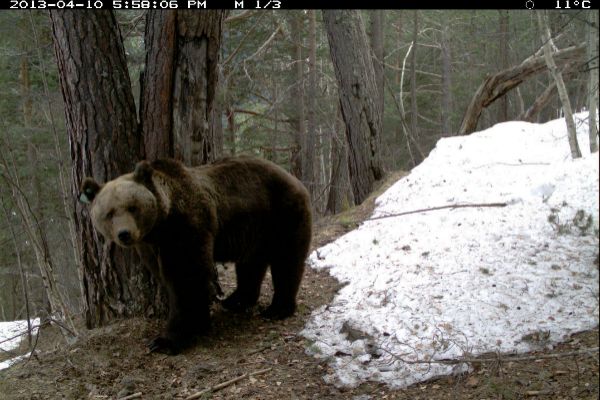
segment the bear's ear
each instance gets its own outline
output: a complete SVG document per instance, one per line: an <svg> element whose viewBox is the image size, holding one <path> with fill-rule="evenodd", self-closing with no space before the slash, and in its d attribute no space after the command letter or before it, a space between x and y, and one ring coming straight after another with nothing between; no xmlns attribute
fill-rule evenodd
<svg viewBox="0 0 600 400"><path fill-rule="evenodd" d="M82 203L90 204L94 199L98 192L100 191L101 187L93 178L88 177L84 179L81 187L81 191L79 199Z"/></svg>
<svg viewBox="0 0 600 400"><path fill-rule="evenodd" d="M133 175L134 182L135 181L142 184L147 185L151 182L152 177L153 169L151 165L148 161L141 161L137 163Z"/></svg>

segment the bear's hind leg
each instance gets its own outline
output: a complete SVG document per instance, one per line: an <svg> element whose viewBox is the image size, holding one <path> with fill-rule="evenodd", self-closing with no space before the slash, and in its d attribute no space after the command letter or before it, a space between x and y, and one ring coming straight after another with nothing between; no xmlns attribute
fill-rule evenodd
<svg viewBox="0 0 600 400"><path fill-rule="evenodd" d="M271 270L274 292L272 301L270 306L262 313L263 317L271 319L283 319L293 315L296 309L296 297L299 290L304 269L304 257L296 260L289 260L286 262L274 262L271 266Z"/></svg>
<svg viewBox="0 0 600 400"><path fill-rule="evenodd" d="M256 305L260 294L261 285L267 269L267 264L263 262L238 262L236 265L236 275L237 287L234 292L225 299L222 304L226 309L237 312L244 311Z"/></svg>

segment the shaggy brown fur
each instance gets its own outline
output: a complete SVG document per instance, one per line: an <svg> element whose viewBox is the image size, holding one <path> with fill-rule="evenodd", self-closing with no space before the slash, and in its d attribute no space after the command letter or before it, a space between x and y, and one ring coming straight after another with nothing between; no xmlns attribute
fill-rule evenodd
<svg viewBox="0 0 600 400"><path fill-rule="evenodd" d="M227 309L243 310L256 304L266 270L270 265L274 291L272 302L263 314L270 318L286 318L295 312L297 295L311 238L311 216L308 192L298 180L273 163L248 157L227 158L207 166L188 168L175 160L141 161L133 173L124 175L101 186L88 177L82 185L82 201L91 202L91 215L94 226L105 238L122 246L133 246L140 243L153 244L159 256L158 277L167 289L170 306L169 318L164 334L152 341L151 350L176 354L196 335L206 330L210 321L209 307L214 295L214 261L236 263L237 289L222 303Z"/></svg>

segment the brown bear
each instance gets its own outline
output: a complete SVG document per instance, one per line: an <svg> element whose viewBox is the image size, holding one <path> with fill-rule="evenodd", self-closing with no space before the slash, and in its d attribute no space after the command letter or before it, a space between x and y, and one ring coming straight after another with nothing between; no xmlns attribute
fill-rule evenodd
<svg viewBox="0 0 600 400"><path fill-rule="evenodd" d="M210 305L214 298L215 262L235 262L237 289L222 302L225 307L234 310L242 310L256 305L266 270L270 265L274 292L271 304L262 314L269 318L281 319L292 315L296 308L296 297L301 281L311 238L311 211L308 192L301 182L278 166L268 161L247 157L231 157L204 166L189 168L174 160L140 161L132 172L101 185L91 178L84 179L80 200L90 204L92 224L106 239L124 247L149 244L158 256L158 270L154 272L165 287L169 300L169 317L163 334L149 343L150 350L167 353L176 353L191 343L192 338L206 330L210 322Z"/></svg>

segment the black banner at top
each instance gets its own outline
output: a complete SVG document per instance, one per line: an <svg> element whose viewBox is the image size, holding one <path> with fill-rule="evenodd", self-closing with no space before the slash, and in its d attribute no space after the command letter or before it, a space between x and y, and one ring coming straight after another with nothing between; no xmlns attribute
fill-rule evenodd
<svg viewBox="0 0 600 400"><path fill-rule="evenodd" d="M482 9L560 10L565 11L598 9L599 0L493 0L481 1L455 0L442 2L438 0L330 0L322 1L308 0L10 0L1 2L3 9L79 9L83 10L106 9L128 10L171 9L195 9L199 10L208 9L252 10L319 9L434 9Z"/></svg>

